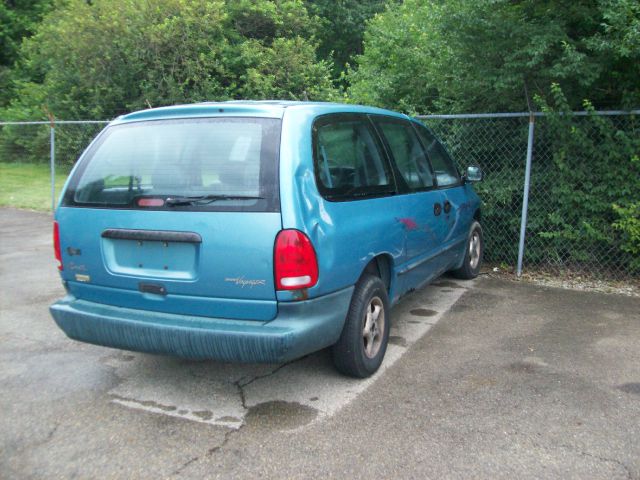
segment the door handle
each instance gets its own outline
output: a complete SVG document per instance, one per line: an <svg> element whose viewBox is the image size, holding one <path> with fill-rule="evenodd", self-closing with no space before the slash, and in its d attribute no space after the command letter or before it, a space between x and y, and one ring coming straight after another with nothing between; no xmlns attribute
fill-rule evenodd
<svg viewBox="0 0 640 480"><path fill-rule="evenodd" d="M444 202L444 213L446 214L450 213L450 212L452 208L452 205L448 200Z"/></svg>
<svg viewBox="0 0 640 480"><path fill-rule="evenodd" d="M434 214L435 216L439 216L441 214L442 210L442 208L441 204L436 202L434 205Z"/></svg>

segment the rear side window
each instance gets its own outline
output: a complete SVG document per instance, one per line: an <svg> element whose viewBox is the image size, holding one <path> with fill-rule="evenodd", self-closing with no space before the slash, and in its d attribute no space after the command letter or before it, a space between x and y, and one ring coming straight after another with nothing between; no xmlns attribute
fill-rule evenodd
<svg viewBox="0 0 640 480"><path fill-rule="evenodd" d="M410 124L406 122L387 120L375 120L381 131L390 149L398 170L411 190L419 190L428 189L434 186L434 181L429 162L414 130Z"/></svg>
<svg viewBox="0 0 640 480"><path fill-rule="evenodd" d="M425 148L437 179L437 183L439 187L445 187L457 185L461 183L460 175L451 158L437 139L424 127L416 125L416 129Z"/></svg>
<svg viewBox="0 0 640 480"><path fill-rule="evenodd" d="M344 199L391 193L396 191L390 167L383 154L372 127L367 117L361 116L332 115L323 117L314 124L314 167L319 190L327 199Z"/></svg>
<svg viewBox="0 0 640 480"><path fill-rule="evenodd" d="M68 189L65 199L67 205L136 208L140 205L155 205L163 208L268 211L276 210L279 203L277 197L277 149L281 120L260 118L210 118L139 122L112 126L105 131L86 154ZM166 199L186 199L172 205Z"/></svg>

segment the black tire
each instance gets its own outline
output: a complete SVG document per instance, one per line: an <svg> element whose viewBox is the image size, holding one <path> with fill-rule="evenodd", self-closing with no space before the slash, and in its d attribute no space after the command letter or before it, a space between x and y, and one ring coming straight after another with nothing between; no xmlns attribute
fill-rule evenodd
<svg viewBox="0 0 640 480"><path fill-rule="evenodd" d="M359 378L365 378L376 372L382 363L387 347L390 328L390 311L388 295L385 285L378 276L365 274L357 283L354 291L345 323L340 339L332 348L333 361L337 370L346 375ZM371 313L369 323L368 335L365 335L365 328L369 311ZM375 329L371 326L375 324Z"/></svg>
<svg viewBox="0 0 640 480"><path fill-rule="evenodd" d="M465 257L462 265L460 268L450 271L454 276L461 279L472 279L477 277L481 269L484 249L483 235L482 228L479 222L474 221L471 226L466 244ZM475 249L472 244L476 238L477 240L477 259L472 253Z"/></svg>

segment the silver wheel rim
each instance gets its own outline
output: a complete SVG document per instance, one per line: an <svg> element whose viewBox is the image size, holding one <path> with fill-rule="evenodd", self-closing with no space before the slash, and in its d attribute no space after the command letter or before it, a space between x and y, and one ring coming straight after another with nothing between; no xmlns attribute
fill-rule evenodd
<svg viewBox="0 0 640 480"><path fill-rule="evenodd" d="M478 231L474 231L469 242L469 264L472 269L476 269L478 265L480 260L481 248L481 242L480 235Z"/></svg>
<svg viewBox="0 0 640 480"><path fill-rule="evenodd" d="M370 301L365 311L363 333L362 331L364 349L365 355L369 358L374 358L380 350L383 339L385 324L385 318L384 305L382 301L379 297L375 296Z"/></svg>

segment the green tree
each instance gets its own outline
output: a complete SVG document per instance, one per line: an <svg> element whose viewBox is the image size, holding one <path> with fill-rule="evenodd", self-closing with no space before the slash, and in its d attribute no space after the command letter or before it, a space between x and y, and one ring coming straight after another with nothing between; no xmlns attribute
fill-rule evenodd
<svg viewBox="0 0 640 480"><path fill-rule="evenodd" d="M40 118L44 105L59 118L108 118L121 113L141 108L194 101L251 98L330 99L336 94L332 86L329 63L317 60L312 32L312 22L301 0L261 0L257 1L207 0L136 0L114 2L109 0L67 0L43 19L35 35L24 43L21 49L22 60L17 81L17 98L5 111L3 116Z"/></svg>
<svg viewBox="0 0 640 480"><path fill-rule="evenodd" d="M32 34L45 13L51 9L53 0L5 0L0 5L0 106L5 105L11 97L12 92L11 75L11 68L18 57L18 53L22 40Z"/></svg>
<svg viewBox="0 0 640 480"><path fill-rule="evenodd" d="M520 111L528 108L527 97L549 98L552 83L559 83L572 108L579 108L583 99L589 98L596 108L627 107L640 105L640 27L640 4L633 0L591 0L583 2L569 2L557 0L449 0L445 2L434 0L407 0L400 5L392 6L369 22L365 35L365 53L358 57L358 69L351 73L350 95L357 101L423 113L436 112Z"/></svg>
<svg viewBox="0 0 640 480"><path fill-rule="evenodd" d="M316 16L316 35L319 41L318 52L321 58L333 60L334 77L339 78L349 63L353 61L354 56L363 53L363 38L366 24L368 20L385 9L386 5L392 3L397 3L397 0L307 0L306 3L309 11Z"/></svg>
<svg viewBox="0 0 640 480"><path fill-rule="evenodd" d="M11 66L16 59L19 48L23 38L31 35L34 31L44 14L48 12L52 6L53 0L5 0L0 5L0 65L7 66Z"/></svg>

